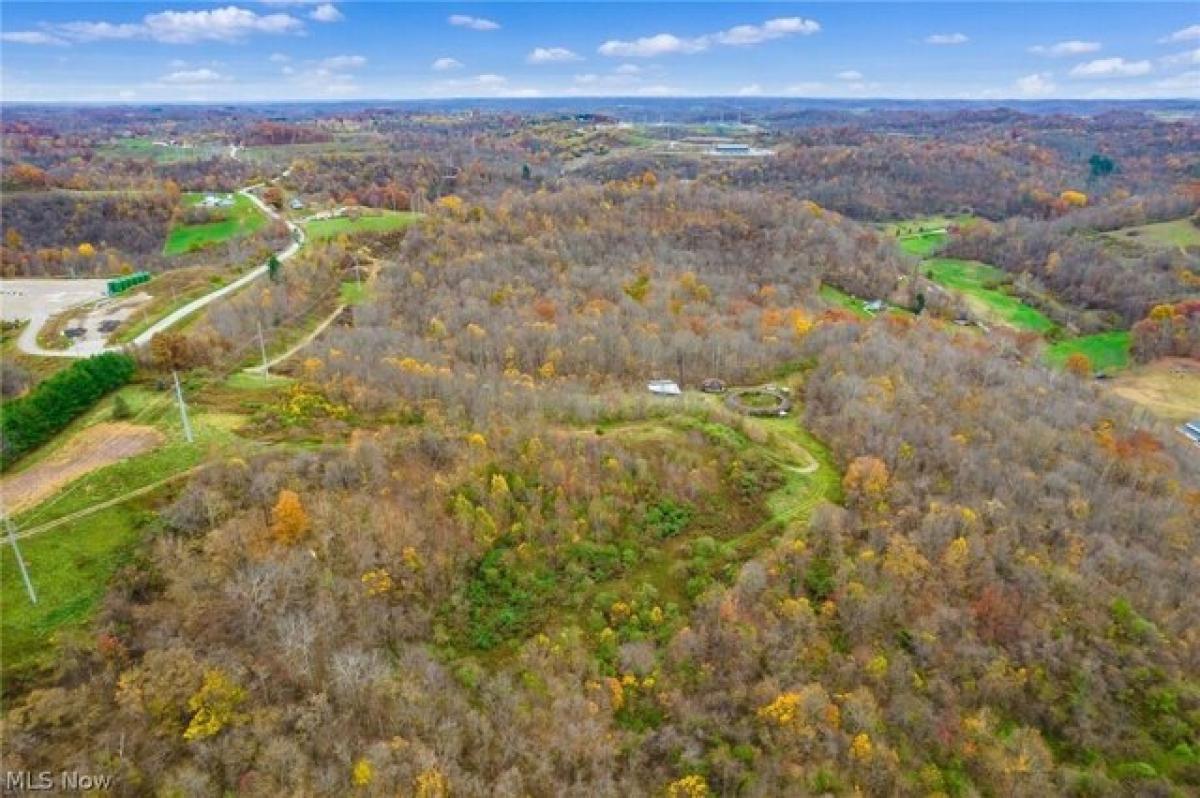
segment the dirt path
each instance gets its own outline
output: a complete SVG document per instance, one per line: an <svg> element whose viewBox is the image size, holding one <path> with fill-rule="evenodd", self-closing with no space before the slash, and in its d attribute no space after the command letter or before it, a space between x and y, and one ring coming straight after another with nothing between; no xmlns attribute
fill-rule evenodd
<svg viewBox="0 0 1200 798"><path fill-rule="evenodd" d="M37 504L57 491L66 484L92 471L157 447L165 438L155 428L122 422L96 424L72 437L68 443L45 459L22 471L0 480L0 507L10 514Z"/></svg>
<svg viewBox="0 0 1200 798"><path fill-rule="evenodd" d="M320 324L297 343L284 352L271 359L265 364L247 368L243 370L248 373L261 374L289 359L298 352L310 344L334 322L347 306L343 304L339 304L332 314L325 318Z"/></svg>

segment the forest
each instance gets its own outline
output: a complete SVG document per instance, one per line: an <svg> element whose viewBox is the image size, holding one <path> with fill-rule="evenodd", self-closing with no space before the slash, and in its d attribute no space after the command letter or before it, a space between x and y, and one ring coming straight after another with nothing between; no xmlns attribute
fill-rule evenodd
<svg viewBox="0 0 1200 798"><path fill-rule="evenodd" d="M134 401L133 418L178 437L170 374L177 371L204 438L169 488L133 505L141 535L117 560L87 619L52 634L50 664L5 674L4 767L111 772L120 795L670 796L1176 796L1200 791L1200 458L1176 425L1120 395L1077 358L1051 364L1046 347L1096 333L1125 335L1130 369L1200 360L1200 251L1122 232L1164 222L1196 226L1200 141L1195 122L1141 113L918 107L861 112L748 104L743 138L772 155L728 159L668 148L679 130L710 138L712 108L663 102L659 125L617 127L621 108L582 102L577 109L308 106L20 111L4 122L6 193L5 275L61 275L245 267L279 252L291 235L278 220L257 233L176 257L161 254L172 226L210 222L222 211L186 209L179 197L272 179L270 203L302 230L309 212L416 211L405 227L314 236L264 275L127 355L82 361L41 382L28 370L3 407L5 458L32 450L112 389ZM930 258L987 265L990 290L1049 318L1044 333L987 320L972 297L941 282ZM734 398L786 397L784 414L743 414ZM186 141L197 153L160 153L143 142ZM681 397L650 395L649 380L677 381Z"/></svg>

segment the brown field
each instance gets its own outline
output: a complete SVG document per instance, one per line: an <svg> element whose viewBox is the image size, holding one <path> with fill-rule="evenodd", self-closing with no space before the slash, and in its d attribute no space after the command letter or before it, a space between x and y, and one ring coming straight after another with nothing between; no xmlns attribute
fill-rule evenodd
<svg viewBox="0 0 1200 798"><path fill-rule="evenodd" d="M1112 380L1112 390L1120 396L1144 407L1159 417L1172 422L1180 422L1200 418L1200 362L1181 358L1166 358L1147 365L1130 369Z"/></svg>
<svg viewBox="0 0 1200 798"><path fill-rule="evenodd" d="M94 470L154 448L163 441L163 435L155 428L122 422L96 424L81 432L50 456L27 469L0 480L0 506L10 513L35 505L68 483Z"/></svg>

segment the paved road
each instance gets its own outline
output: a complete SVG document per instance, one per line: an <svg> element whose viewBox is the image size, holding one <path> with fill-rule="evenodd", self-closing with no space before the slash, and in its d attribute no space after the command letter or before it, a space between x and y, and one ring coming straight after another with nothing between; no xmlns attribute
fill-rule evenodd
<svg viewBox="0 0 1200 798"><path fill-rule="evenodd" d="M99 342L85 342L64 350L46 349L37 344L37 334L50 316L65 309L52 305L30 313L30 322L23 331L17 342L21 351L38 356L78 358L86 357L106 351L119 351L124 347L116 346L104 346ZM240 289L268 271L265 263L248 272L233 282L209 293L183 306L154 323L131 342L133 347L143 347L158 333L168 329L213 302ZM251 192L266 184L259 183L242 188L238 192L250 200L269 218L281 221L287 226L290 234L290 242L284 249L275 254L278 259L284 261L294 256L306 242L302 228L288 220Z"/></svg>

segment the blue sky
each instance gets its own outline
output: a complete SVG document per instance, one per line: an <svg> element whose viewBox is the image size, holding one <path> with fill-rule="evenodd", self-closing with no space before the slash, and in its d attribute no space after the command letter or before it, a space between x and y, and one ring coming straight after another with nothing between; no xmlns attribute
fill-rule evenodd
<svg viewBox="0 0 1200 798"><path fill-rule="evenodd" d="M1200 97L1200 4L1194 3L631 3L520 3L268 2L192 3L4 2L0 10L0 97L7 101L56 100L141 102L321 99L417 99L434 97L728 95L999 99Z"/></svg>

